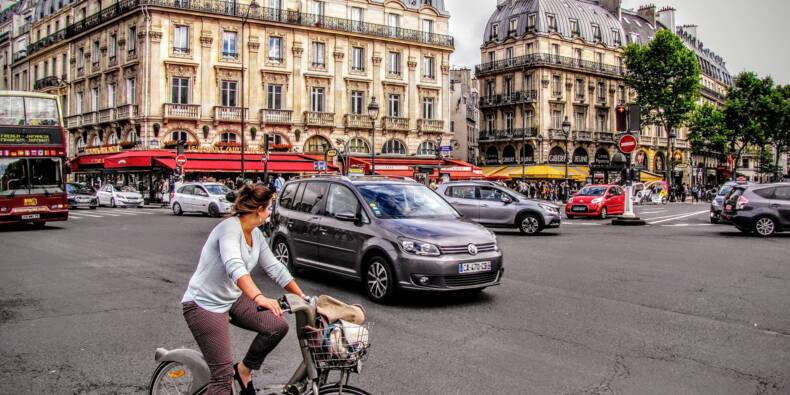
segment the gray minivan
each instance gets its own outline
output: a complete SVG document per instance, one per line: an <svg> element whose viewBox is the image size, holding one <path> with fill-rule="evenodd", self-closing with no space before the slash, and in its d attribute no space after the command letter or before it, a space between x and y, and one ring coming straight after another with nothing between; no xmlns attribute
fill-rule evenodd
<svg viewBox="0 0 790 395"><path fill-rule="evenodd" d="M272 249L276 257L294 272L303 269L319 270L362 281L366 293L375 303L390 300L398 289L425 291L480 290L500 283L503 270L503 257L493 233L481 226L465 219L441 197L423 185L412 181L380 177L363 177L322 176L292 180L284 185L273 216Z"/></svg>

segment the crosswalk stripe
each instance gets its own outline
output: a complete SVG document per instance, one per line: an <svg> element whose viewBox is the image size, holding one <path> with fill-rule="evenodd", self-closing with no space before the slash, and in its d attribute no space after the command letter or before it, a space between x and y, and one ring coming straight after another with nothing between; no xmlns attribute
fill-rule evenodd
<svg viewBox="0 0 790 395"><path fill-rule="evenodd" d="M109 216L118 217L122 215L114 213L111 212L101 211L97 211L95 212L102 215L100 216Z"/></svg>
<svg viewBox="0 0 790 395"><path fill-rule="evenodd" d="M79 216L91 217L96 218L102 218L102 216L101 215L97 215L84 213L80 213Z"/></svg>
<svg viewBox="0 0 790 395"><path fill-rule="evenodd" d="M111 211L105 210L99 210L98 212L102 214L114 216L129 215L135 215L137 214L127 212L120 210L115 210Z"/></svg>
<svg viewBox="0 0 790 395"><path fill-rule="evenodd" d="M708 210L703 210L705 211L700 211L695 213L691 213L680 215L679 215L669 218L651 222L648 223L651 225L659 224L660 223L673 221L690 217L702 214L708 212Z"/></svg>
<svg viewBox="0 0 790 395"><path fill-rule="evenodd" d="M144 214L149 215L154 214L156 213L149 211L151 210L138 209L136 210L126 210L129 212L140 214Z"/></svg>
<svg viewBox="0 0 790 395"><path fill-rule="evenodd" d="M69 214L68 219L83 219L83 217L78 216L71 214Z"/></svg>

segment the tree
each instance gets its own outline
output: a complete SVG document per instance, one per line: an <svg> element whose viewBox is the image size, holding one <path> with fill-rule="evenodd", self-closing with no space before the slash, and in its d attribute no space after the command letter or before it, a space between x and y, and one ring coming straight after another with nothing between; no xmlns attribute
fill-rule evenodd
<svg viewBox="0 0 790 395"><path fill-rule="evenodd" d="M662 126L668 133L684 124L698 101L701 84L699 63L695 53L686 47L678 36L666 29L658 30L654 39L645 45L632 44L626 47L624 55L627 69L626 84L637 91L637 102L641 107L642 124ZM671 179L671 166L667 166L667 180ZM673 158L668 146L667 158Z"/></svg>
<svg viewBox="0 0 790 395"><path fill-rule="evenodd" d="M687 123L690 130L688 138L694 152L713 152L724 153L728 144L728 133L723 112L715 106L708 103L702 105L698 105L692 113Z"/></svg>
<svg viewBox="0 0 790 395"><path fill-rule="evenodd" d="M776 86L771 92L767 100L767 123L765 133L767 142L774 148L773 166L763 168L767 172L773 173L775 182L781 179L779 161L782 154L790 149L790 85L785 86Z"/></svg>

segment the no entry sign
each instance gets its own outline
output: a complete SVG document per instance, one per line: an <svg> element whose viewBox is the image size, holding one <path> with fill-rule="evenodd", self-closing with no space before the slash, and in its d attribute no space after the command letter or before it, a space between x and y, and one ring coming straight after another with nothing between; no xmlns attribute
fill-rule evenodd
<svg viewBox="0 0 790 395"><path fill-rule="evenodd" d="M618 147L620 151L624 154L630 154L635 150L637 146L637 142L636 138L632 135L628 134L621 137L618 142Z"/></svg>
<svg viewBox="0 0 790 395"><path fill-rule="evenodd" d="M175 160L177 165L180 167L182 167L187 163L187 159L185 155L178 155Z"/></svg>

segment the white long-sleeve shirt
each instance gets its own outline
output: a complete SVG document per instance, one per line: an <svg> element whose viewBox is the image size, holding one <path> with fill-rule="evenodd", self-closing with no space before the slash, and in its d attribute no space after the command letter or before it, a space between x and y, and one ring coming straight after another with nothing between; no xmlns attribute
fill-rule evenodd
<svg viewBox="0 0 790 395"><path fill-rule="evenodd" d="M252 231L252 248L246 243L240 221L238 217L231 217L218 224L211 232L202 250L197 268L191 279L181 303L193 301L201 307L209 311L221 313L227 312L243 292L237 286L238 279L249 273L259 262L264 272L283 288L294 279L284 266L272 253L262 232L257 228Z"/></svg>

